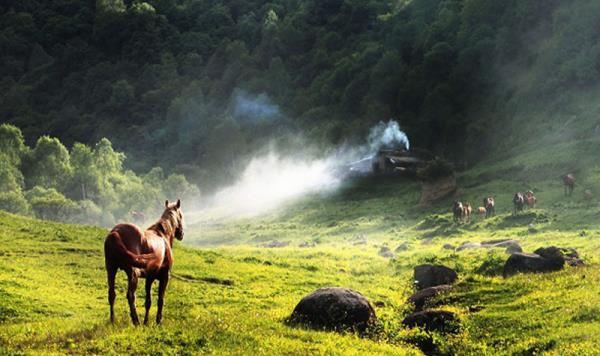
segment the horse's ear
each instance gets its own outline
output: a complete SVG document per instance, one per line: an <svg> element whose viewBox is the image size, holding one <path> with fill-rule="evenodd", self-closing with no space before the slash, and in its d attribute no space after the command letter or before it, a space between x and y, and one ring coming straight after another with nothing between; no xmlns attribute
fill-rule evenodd
<svg viewBox="0 0 600 356"><path fill-rule="evenodd" d="M167 199L165 202L165 207L169 208L168 207L169 205L169 201Z"/></svg>
<svg viewBox="0 0 600 356"><path fill-rule="evenodd" d="M178 199L176 205L177 208L180 208L181 204L180 199Z"/></svg>

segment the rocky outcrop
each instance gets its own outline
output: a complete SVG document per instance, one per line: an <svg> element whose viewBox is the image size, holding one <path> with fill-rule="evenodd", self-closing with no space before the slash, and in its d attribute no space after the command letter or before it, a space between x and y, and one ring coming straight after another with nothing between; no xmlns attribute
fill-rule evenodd
<svg viewBox="0 0 600 356"><path fill-rule="evenodd" d="M453 196L458 194L458 188L455 176L451 175L431 182L423 182L422 185L421 196L420 200L419 205L423 207L429 206L434 203L446 197Z"/></svg>

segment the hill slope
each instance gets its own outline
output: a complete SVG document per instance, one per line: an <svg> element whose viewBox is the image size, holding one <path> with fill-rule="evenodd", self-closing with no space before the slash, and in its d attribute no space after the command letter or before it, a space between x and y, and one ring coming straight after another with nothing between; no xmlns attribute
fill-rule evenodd
<svg viewBox="0 0 600 356"><path fill-rule="evenodd" d="M420 353L414 345L427 338L421 332L403 328L399 322L413 308L405 302L412 293L412 267L425 262L440 262L458 270L459 282L438 308L458 312L463 329L457 336L437 335L434 341L440 352L487 354L529 354L547 351L552 354L586 354L599 352L600 263L598 256L600 227L594 220L600 211L597 203L587 204L577 195L563 199L562 188L553 176L543 172L528 179L528 171L518 164L533 156L532 170L551 165L551 159L541 159L544 151L532 151L514 160L498 162L460 176L466 198L476 202L491 191L498 197L498 217L457 226L451 222L446 203L425 211L412 208L418 199L416 184L386 179L358 181L333 196L308 198L269 216L232 222L214 221L191 227L186 236L185 244L213 245L227 243L226 247L193 248L176 245L174 275L167 294L164 326L132 328L127 318L123 274L118 280L117 325L109 326L101 245L106 230L89 227L64 225L0 214L0 284L2 319L0 323L0 350L5 352L146 353L276 353L397 354ZM284 321L301 297L320 287L336 285L357 289L374 303L382 326L372 334L362 337L288 327ZM441 246L508 238L517 239L526 252L552 245L577 248L587 265L547 274L520 275L504 279L497 275L508 255L499 249L447 250ZM513 190L534 187L540 201L539 208L513 217L509 208ZM391 260L377 255L381 246L395 247L405 242L408 246ZM273 240L291 242L287 248L259 247ZM581 171L585 182L595 183L593 166ZM298 248L299 242L314 242L316 247ZM486 273L476 271L486 261ZM533 224L537 232L531 232L528 225Z"/></svg>

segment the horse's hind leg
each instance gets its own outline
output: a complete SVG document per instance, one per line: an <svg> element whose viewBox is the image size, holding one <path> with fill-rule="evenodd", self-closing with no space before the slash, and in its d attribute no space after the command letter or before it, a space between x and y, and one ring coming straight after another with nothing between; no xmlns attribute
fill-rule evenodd
<svg viewBox="0 0 600 356"><path fill-rule="evenodd" d="M146 278L145 287L145 311L144 324L147 325L148 323L149 313L151 306L151 289L154 279L153 279L149 277Z"/></svg>
<svg viewBox="0 0 600 356"><path fill-rule="evenodd" d="M162 320L162 311L164 303L164 297L166 290L168 284L169 276L168 272L164 273L163 273L159 280L158 301L157 300L158 308L156 318L156 324L160 324Z"/></svg>
<svg viewBox="0 0 600 356"><path fill-rule="evenodd" d="M136 308L135 301L136 297L135 296L135 292L137 288L138 278L134 271L131 270L127 272L128 278L128 288L127 297L130 309L130 313L132 321L134 325L139 325L139 320Z"/></svg>
<svg viewBox="0 0 600 356"><path fill-rule="evenodd" d="M114 304L116 296L115 289L115 277L118 269L114 266L107 264L106 268L107 272L108 286L108 300L110 307L110 319L111 323L114 323Z"/></svg>

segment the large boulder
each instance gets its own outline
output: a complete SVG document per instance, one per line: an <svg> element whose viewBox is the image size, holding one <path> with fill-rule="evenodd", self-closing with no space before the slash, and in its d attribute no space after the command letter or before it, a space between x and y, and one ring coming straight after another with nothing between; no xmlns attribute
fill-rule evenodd
<svg viewBox="0 0 600 356"><path fill-rule="evenodd" d="M580 257L577 251L573 248L565 248L552 246L547 248L539 248L533 252L545 258L554 259L558 259L562 258L569 266L575 267L584 265L583 261Z"/></svg>
<svg viewBox="0 0 600 356"><path fill-rule="evenodd" d="M402 324L410 328L419 327L428 331L451 332L456 332L460 330L459 319L453 312L441 310L426 310L424 311L420 311L409 315L403 319Z"/></svg>
<svg viewBox="0 0 600 356"><path fill-rule="evenodd" d="M456 280L458 276L456 272L450 268L442 265L423 264L415 267L414 270L414 280L417 289L424 289L429 287L447 284L452 284Z"/></svg>
<svg viewBox="0 0 600 356"><path fill-rule="evenodd" d="M419 291L415 292L407 301L415 305L415 310L419 311L423 308L425 304L441 294L448 292L452 289L452 286L448 284L431 287L429 287Z"/></svg>
<svg viewBox="0 0 600 356"><path fill-rule="evenodd" d="M515 253L511 255L505 263L503 273L504 277L510 276L519 273L536 273L557 271L563 269L565 262L565 258L561 249L554 247L540 248L533 253Z"/></svg>
<svg viewBox="0 0 600 356"><path fill-rule="evenodd" d="M353 329L363 332L368 327L374 324L377 320L375 312L368 300L358 292L350 289L335 287L328 287L319 289L303 298L296 306L290 318L290 322L297 324L304 324L312 328L341 331L349 329Z"/></svg>

